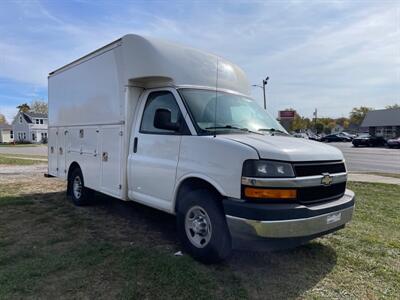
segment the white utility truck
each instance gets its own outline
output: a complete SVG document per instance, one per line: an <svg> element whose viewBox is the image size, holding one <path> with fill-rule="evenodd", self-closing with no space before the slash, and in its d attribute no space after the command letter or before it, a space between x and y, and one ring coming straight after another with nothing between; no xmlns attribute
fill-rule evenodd
<svg viewBox="0 0 400 300"><path fill-rule="evenodd" d="M129 34L49 74L49 156L48 174L68 180L68 194L76 205L85 205L93 200L93 190L124 200L132 200L176 215L178 235L186 251L203 262L215 262L228 257L232 247L232 240L297 240L306 241L342 228L351 220L354 207L354 193L346 189L347 174L343 154L337 149L318 142L293 138L264 110L250 96L250 87L244 73L239 67L216 55L162 41Z"/></svg>

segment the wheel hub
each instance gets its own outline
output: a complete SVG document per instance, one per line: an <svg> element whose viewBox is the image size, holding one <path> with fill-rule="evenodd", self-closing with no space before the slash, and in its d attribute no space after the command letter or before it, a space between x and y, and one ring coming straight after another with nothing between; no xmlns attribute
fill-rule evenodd
<svg viewBox="0 0 400 300"><path fill-rule="evenodd" d="M76 176L73 182L73 192L76 199L80 199L82 194L82 182L79 176Z"/></svg>
<svg viewBox="0 0 400 300"><path fill-rule="evenodd" d="M202 248L206 246L209 242L211 238L212 234L212 228L210 219L206 211L202 207L198 206L194 206L186 212L185 223L185 230L188 238L191 243L198 248Z"/></svg>

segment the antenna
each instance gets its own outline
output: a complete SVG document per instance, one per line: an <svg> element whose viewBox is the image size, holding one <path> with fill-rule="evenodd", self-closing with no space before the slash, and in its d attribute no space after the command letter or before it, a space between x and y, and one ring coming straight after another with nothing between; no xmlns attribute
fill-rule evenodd
<svg viewBox="0 0 400 300"><path fill-rule="evenodd" d="M216 136L216 132L217 128L216 127L217 109L218 91L218 85L219 63L219 59L217 55L217 59L216 76L216 97L215 102L214 119L214 139Z"/></svg>

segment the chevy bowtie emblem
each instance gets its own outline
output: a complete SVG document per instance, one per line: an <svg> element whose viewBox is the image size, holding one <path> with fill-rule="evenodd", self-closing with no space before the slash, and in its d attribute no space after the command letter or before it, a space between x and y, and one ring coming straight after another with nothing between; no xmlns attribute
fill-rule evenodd
<svg viewBox="0 0 400 300"><path fill-rule="evenodd" d="M322 174L323 176L321 180L321 183L325 186L329 186L331 185L333 181L333 177L328 173L324 173Z"/></svg>

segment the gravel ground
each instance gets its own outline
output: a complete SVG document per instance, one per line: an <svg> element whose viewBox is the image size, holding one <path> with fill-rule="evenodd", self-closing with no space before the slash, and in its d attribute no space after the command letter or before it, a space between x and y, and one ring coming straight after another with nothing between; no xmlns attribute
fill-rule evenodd
<svg viewBox="0 0 400 300"><path fill-rule="evenodd" d="M24 147L12 146L4 146L0 147L0 154L9 154L30 155L38 155L47 156L48 154L48 150L47 145L41 145L37 146L28 146Z"/></svg>
<svg viewBox="0 0 400 300"><path fill-rule="evenodd" d="M24 166L16 165L0 165L0 182L3 183L26 182L32 182L44 179L44 174L47 173L47 164L38 164L36 165L28 165Z"/></svg>

